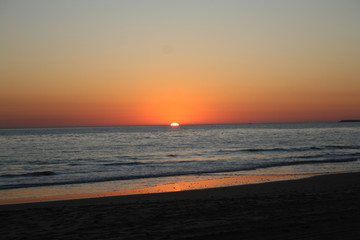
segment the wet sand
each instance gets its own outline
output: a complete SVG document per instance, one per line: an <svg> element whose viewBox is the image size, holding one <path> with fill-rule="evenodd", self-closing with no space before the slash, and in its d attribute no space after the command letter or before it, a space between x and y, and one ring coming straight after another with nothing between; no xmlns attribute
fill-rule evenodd
<svg viewBox="0 0 360 240"><path fill-rule="evenodd" d="M44 202L77 199L117 196L143 194L167 192L173 192L189 190L215 188L220 187L240 185L275 181L296 179L313 176L318 174L279 174L265 175L243 175L239 176L197 181L187 181L183 182L179 179L176 183L164 184L143 188L137 188L126 190L122 190L106 192L80 193L74 194L67 194L63 191L59 191L54 188L46 188L24 189L20 190L16 189L10 194L3 194L3 199L0 199L0 205L7 204L27 203L36 202ZM30 192L33 197L27 197ZM23 196L20 199L19 196Z"/></svg>
<svg viewBox="0 0 360 240"><path fill-rule="evenodd" d="M360 173L346 173L311 177L303 179L198 190L107 197L21 204L0 205L0 218L1 222L0 235L2 239L356 239L360 237Z"/></svg>

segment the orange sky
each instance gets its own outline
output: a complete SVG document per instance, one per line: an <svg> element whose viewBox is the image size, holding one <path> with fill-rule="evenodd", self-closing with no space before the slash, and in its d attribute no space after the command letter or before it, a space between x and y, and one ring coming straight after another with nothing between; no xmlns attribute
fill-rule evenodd
<svg viewBox="0 0 360 240"><path fill-rule="evenodd" d="M93 2L83 1L35 2L21 1L0 3L0 30L3 34L0 43L0 127L24 127L114 125L139 125L168 124L174 121L182 124L314 121L336 121L342 119L360 119L360 30L358 26L360 5L355 1L285 1L280 0L269 3L262 1L141 1L103 1Z"/></svg>

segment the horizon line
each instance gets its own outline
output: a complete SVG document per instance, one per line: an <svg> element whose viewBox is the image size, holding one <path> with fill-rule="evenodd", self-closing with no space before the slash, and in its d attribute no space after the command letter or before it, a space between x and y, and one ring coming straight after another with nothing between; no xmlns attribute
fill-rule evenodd
<svg viewBox="0 0 360 240"><path fill-rule="evenodd" d="M82 128L111 127L141 127L150 126L148 127L155 126L170 126L170 122L169 124L130 124L108 125L68 125L60 126L62 125L46 126L24 126L4 127L0 127L1 130L6 129L18 129L39 128ZM343 121L345 120L324 120L320 121L292 121L276 122L278 121L270 122L242 122L224 123L218 122L220 123L199 123L181 124L180 122L180 126L186 126L207 125L236 125L257 124L286 124L307 123L334 123Z"/></svg>

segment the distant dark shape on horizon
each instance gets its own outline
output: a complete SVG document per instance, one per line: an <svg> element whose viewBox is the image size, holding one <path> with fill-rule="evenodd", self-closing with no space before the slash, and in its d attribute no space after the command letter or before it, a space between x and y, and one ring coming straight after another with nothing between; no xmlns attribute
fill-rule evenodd
<svg viewBox="0 0 360 240"><path fill-rule="evenodd" d="M348 122L360 122L360 120L340 120L339 122L341 123Z"/></svg>

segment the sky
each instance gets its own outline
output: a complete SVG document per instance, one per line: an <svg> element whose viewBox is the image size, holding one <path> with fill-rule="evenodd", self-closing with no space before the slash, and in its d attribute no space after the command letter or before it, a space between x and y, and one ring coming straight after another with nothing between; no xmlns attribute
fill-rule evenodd
<svg viewBox="0 0 360 240"><path fill-rule="evenodd" d="M0 128L23 127L137 125L160 125L175 122L182 124L337 121L343 119L360 119L360 1L356 0L216 0L97 0L65 0L59 1L37 0L0 0Z"/></svg>

